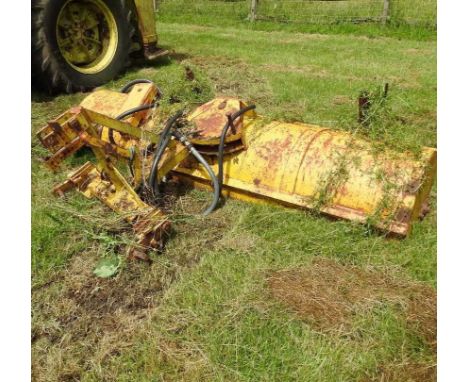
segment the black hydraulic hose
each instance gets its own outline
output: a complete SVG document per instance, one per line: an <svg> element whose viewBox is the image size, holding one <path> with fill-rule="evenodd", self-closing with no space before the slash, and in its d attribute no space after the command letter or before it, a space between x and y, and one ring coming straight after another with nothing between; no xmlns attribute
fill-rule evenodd
<svg viewBox="0 0 468 382"><path fill-rule="evenodd" d="M130 157L128 163L129 169L132 177L135 178L135 174L134 172L133 165L135 157L135 148L133 145L130 149Z"/></svg>
<svg viewBox="0 0 468 382"><path fill-rule="evenodd" d="M128 93L134 85L144 83L153 83L153 81L146 79L136 79L129 82L121 88L120 92L123 93Z"/></svg>
<svg viewBox="0 0 468 382"><path fill-rule="evenodd" d="M153 103L149 104L141 105L130 109L118 115L115 119L120 120L124 119L133 114L146 110L154 108L156 104L154 101Z"/></svg>
<svg viewBox="0 0 468 382"><path fill-rule="evenodd" d="M133 114L146 110L151 109L155 107L156 103L152 102L154 103L143 105L141 105L130 109L120 114L114 119L119 120L120 120L124 119ZM109 140L112 144L116 144L114 138L114 134L113 136L114 130L110 128L109 129Z"/></svg>
<svg viewBox="0 0 468 382"><path fill-rule="evenodd" d="M162 98L163 95L160 89L156 86L153 81L146 79L136 79L131 81L122 87L120 91L122 93L128 93L134 85L142 83L149 83L155 85L157 91L156 97L158 100Z"/></svg>
<svg viewBox="0 0 468 382"><path fill-rule="evenodd" d="M160 193L158 178L158 166L163 154L169 143L171 138L170 134L165 137L161 137L161 140L155 151L149 177L149 186L152 190L153 196L157 197Z"/></svg>
<svg viewBox="0 0 468 382"><path fill-rule="evenodd" d="M126 118L135 113L154 108L156 106L156 102L151 102L153 103L138 106L130 109L120 114L116 118L116 120L121 120ZM147 83L154 84L153 81L146 79L136 79L131 81L121 88L120 93L128 93L134 85L142 83ZM116 144L114 138L114 130L109 128L109 140L112 144ZM132 157L130 158L129 165L130 171L132 176L134 176L133 165L134 153L132 153ZM158 87L156 87L157 91L157 99L160 99L162 97L162 93ZM100 135L102 131L102 127L100 133Z"/></svg>
<svg viewBox="0 0 468 382"><path fill-rule="evenodd" d="M202 214L205 216L209 214L214 211L217 206L220 196L220 188L219 183L215 174L211 167L199 152L195 148L186 137L178 132L179 131L174 131L172 134L176 139L187 147L189 151L199 162L205 168L209 175L211 179L214 190L212 202Z"/></svg>
<svg viewBox="0 0 468 382"><path fill-rule="evenodd" d="M220 193L221 194L223 183L223 167L224 151L225 141L228 129L234 126L235 120L245 113L256 108L256 105L249 105L239 110L233 114L228 117L228 121L223 128L220 139L218 150L218 176L217 176Z"/></svg>
<svg viewBox="0 0 468 382"><path fill-rule="evenodd" d="M149 180L149 184L155 196L160 194L158 183L157 175L159 162L171 138L170 132L173 126L176 122L183 114L184 110L180 110L169 119L160 135L160 140L156 148L150 172Z"/></svg>
<svg viewBox="0 0 468 382"><path fill-rule="evenodd" d="M122 93L128 93L134 85L142 83L147 83L154 84L154 82L150 80L146 79L136 79L131 81L122 87L120 91ZM160 92L159 88L157 88L158 94L158 98L160 98L162 97L162 93Z"/></svg>
<svg viewBox="0 0 468 382"><path fill-rule="evenodd" d="M126 111L122 113L116 117L117 120L121 120L135 113L146 110L150 109L156 106L156 102L151 102L153 103L135 107ZM147 83L154 84L154 82L150 80L146 79L136 79L131 81L122 87L120 91L122 93L128 93L134 85L142 83ZM109 128L109 139L111 143L116 144L113 136L113 130ZM158 87L156 87L157 91L157 99L160 99L162 97L162 93Z"/></svg>

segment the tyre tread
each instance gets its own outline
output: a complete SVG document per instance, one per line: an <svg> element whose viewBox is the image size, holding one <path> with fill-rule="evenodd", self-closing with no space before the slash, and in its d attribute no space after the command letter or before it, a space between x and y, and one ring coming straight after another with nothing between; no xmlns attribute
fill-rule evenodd
<svg viewBox="0 0 468 382"><path fill-rule="evenodd" d="M93 88L73 81L62 68L61 63L54 56L50 43L47 42L45 29L45 14L49 0L33 0L31 7L32 12L31 17L31 45L32 55L31 62L33 83L51 93L55 93L64 91L68 93L79 91L85 91ZM131 24L128 24L127 33L128 33L127 46L124 47L127 56L124 62L126 62L130 53L131 43L135 30ZM132 18L132 11L127 5L125 0L121 0L115 4L120 5L120 10L127 20ZM123 69L124 65L120 65L119 72Z"/></svg>

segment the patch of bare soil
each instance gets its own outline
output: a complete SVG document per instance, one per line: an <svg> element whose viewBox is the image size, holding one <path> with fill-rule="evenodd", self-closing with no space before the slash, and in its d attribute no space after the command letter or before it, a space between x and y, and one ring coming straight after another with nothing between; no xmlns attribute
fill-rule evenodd
<svg viewBox="0 0 468 382"><path fill-rule="evenodd" d="M380 367L376 376L372 378L361 381L363 382L436 382L437 378L437 370L435 364L415 363L404 363L400 364L390 364Z"/></svg>
<svg viewBox="0 0 468 382"><path fill-rule="evenodd" d="M129 262L124 271L112 279L100 279L93 275L92 271L96 261L96 257L83 255L75 258L66 272L62 275L60 284L33 292L32 354L33 360L32 380L37 381L70 381L79 380L82 372L92 367L93 362L99 364L111 356L119 354L121 350L130 345L135 329L144 324L167 286L175 275L165 273L165 279L159 278L151 271L151 267L142 262Z"/></svg>
<svg viewBox="0 0 468 382"><path fill-rule="evenodd" d="M232 215L228 207L211 215L209 224L203 219L189 218L193 212L188 212L195 205L198 213L206 203L206 195L199 202L191 195L183 195L176 201L167 201L174 209L175 234L163 255L168 261L155 261L152 265L136 261L128 261L115 277L108 279L99 279L92 273L99 259L98 248L91 248L88 252L73 257L66 268L50 275L49 280L32 291L32 381L79 381L87 371L92 370L100 373L106 366L110 359L133 345L144 336L146 326L150 323L166 290L177 280L181 271L196 265L202 256L202 250L232 244L221 242L226 232L232 225L229 219ZM107 380L113 380L111 375Z"/></svg>
<svg viewBox="0 0 468 382"><path fill-rule="evenodd" d="M163 290L160 280L154 280L151 285L140 285L138 281L142 279L142 265L135 262L130 262L128 271L122 273L121 277L114 279L99 279L95 277L91 277L75 288L71 288L65 293L65 297L71 300L83 311L91 314L97 319L101 319L109 315L113 315L118 312L133 313L150 308L154 305L154 298Z"/></svg>
<svg viewBox="0 0 468 382"><path fill-rule="evenodd" d="M268 282L272 295L277 299L289 307L302 318L308 321L321 330L327 330L350 326L356 314L384 302L395 304L400 310L409 327L421 335L429 345L435 349L436 345L436 291L429 286L418 283L398 279L391 275L375 269L340 264L334 261L326 259L315 260L311 266L307 267L277 271L269 275Z"/></svg>

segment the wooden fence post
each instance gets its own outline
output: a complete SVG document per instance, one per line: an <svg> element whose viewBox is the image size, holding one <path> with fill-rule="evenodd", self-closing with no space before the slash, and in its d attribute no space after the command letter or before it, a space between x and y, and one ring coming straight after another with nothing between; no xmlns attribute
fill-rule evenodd
<svg viewBox="0 0 468 382"><path fill-rule="evenodd" d="M387 22L389 17L390 4L390 0L383 0L383 10L382 19L382 23L384 26Z"/></svg>
<svg viewBox="0 0 468 382"><path fill-rule="evenodd" d="M253 22L256 20L257 15L257 11L258 1L260 0L251 0L251 2L249 18L250 21Z"/></svg>

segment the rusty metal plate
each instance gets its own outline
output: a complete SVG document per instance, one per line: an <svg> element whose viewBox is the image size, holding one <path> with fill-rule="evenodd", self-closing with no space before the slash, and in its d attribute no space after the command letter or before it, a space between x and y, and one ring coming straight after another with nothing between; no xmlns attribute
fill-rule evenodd
<svg viewBox="0 0 468 382"><path fill-rule="evenodd" d="M243 136L247 148L224 158L224 192L230 196L249 201L268 202L321 211L327 215L370 224L401 236L408 236L413 222L418 218L422 204L427 198L435 177L436 167L436 149L425 148L419 157L393 151L389 149L376 153L371 142L343 131L334 130L314 125L273 121L257 116L244 121ZM179 177L188 180L201 187L209 182L205 170L194 161L185 161L172 172ZM213 161L212 166L215 173L219 172L217 163Z"/></svg>
<svg viewBox="0 0 468 382"><path fill-rule="evenodd" d="M247 105L238 99L226 97L216 98L211 101L200 106L191 113L186 119L194 124L197 135L191 138L191 142L198 145L218 145L221 133L228 120L227 116L233 114ZM226 142L233 142L241 139L243 123L243 118L241 115L234 123L234 129L229 129L226 138Z"/></svg>

